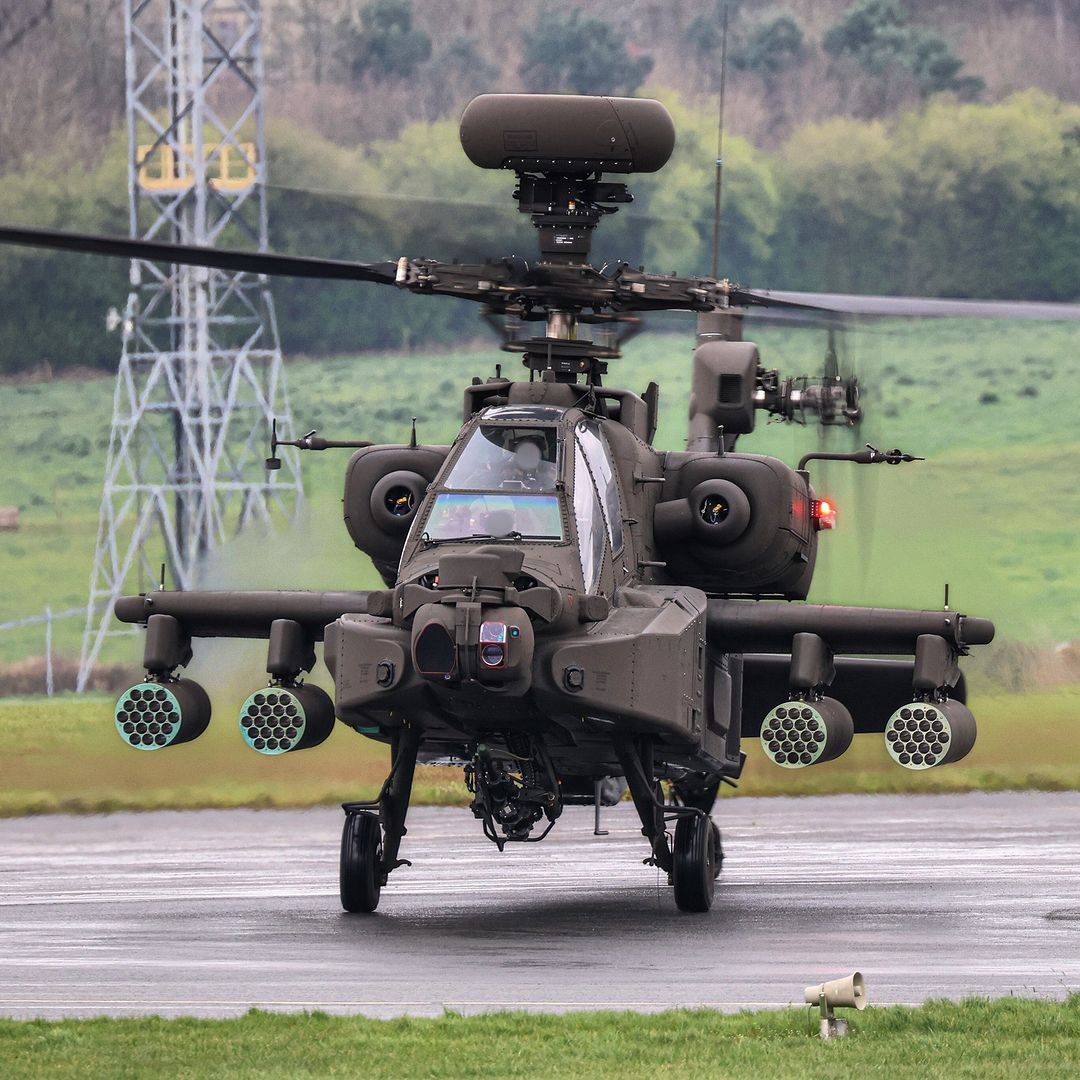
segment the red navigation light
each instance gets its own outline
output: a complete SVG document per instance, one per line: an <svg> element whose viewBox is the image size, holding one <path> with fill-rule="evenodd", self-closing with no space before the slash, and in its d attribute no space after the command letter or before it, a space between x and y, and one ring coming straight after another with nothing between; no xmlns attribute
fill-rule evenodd
<svg viewBox="0 0 1080 1080"><path fill-rule="evenodd" d="M834 529L836 523L836 517L837 511L835 506L831 501L824 499L812 501L812 516L816 530Z"/></svg>

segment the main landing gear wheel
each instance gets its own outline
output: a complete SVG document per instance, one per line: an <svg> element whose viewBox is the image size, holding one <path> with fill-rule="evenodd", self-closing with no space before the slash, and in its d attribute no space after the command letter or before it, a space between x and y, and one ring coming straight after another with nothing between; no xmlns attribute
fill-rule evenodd
<svg viewBox="0 0 1080 1080"><path fill-rule="evenodd" d="M383 850L380 824L377 816L367 812L346 813L342 837L340 865L340 900L345 911L356 913L369 913L374 911L379 903L382 880L382 860Z"/></svg>
<svg viewBox="0 0 1080 1080"><path fill-rule="evenodd" d="M707 815L681 816L675 829L672 878L676 905L680 910L690 912L706 912L710 910L714 893L715 880L719 870L717 855L717 829Z"/></svg>

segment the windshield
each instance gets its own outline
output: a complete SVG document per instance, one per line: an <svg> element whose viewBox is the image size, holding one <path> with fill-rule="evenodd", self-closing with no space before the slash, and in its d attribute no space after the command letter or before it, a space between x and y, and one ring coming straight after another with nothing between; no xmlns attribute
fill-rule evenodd
<svg viewBox="0 0 1080 1080"><path fill-rule="evenodd" d="M427 540L434 541L480 537L500 539L513 538L561 541L564 535L558 497L553 495L457 493L442 493L437 496L425 526L424 535Z"/></svg>
<svg viewBox="0 0 1080 1080"><path fill-rule="evenodd" d="M605 551L605 527L600 501L590 477L580 445L575 448L574 509L577 524L579 552L586 592L594 592L600 580Z"/></svg>
<svg viewBox="0 0 1080 1080"><path fill-rule="evenodd" d="M578 440L603 503L607 529L613 552L619 552L623 543L623 525L618 490L613 468L601 437L598 423L594 420L586 420L578 424L576 429Z"/></svg>
<svg viewBox="0 0 1080 1080"><path fill-rule="evenodd" d="M481 425L470 437L465 447L445 481L444 487L455 490L555 492L557 473L557 447L556 428L549 427L499 425Z"/></svg>

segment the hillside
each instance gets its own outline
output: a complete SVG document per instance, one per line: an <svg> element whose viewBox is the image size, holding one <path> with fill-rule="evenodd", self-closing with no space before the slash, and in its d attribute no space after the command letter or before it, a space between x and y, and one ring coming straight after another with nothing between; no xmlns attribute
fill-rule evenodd
<svg viewBox="0 0 1080 1080"><path fill-rule="evenodd" d="M796 131L782 147L768 152L732 135L727 141L720 273L743 284L760 287L852 292L1072 300L1080 296L1080 204L1075 195L1080 166L1080 108L1031 91L989 106L938 99L885 121L838 119ZM535 249L534 229L513 207L511 174L474 169L462 152L454 119L410 125L399 137L348 151L282 120L269 126L270 188L268 195L271 248L294 254L373 260L425 257L474 261ZM93 366L115 371L120 343L103 316L126 302L127 263L90 256L9 247L0 251L0 374L39 367ZM593 245L596 265L621 261L663 272L707 273L711 262L715 119L668 90L656 88L677 122L678 144L665 170L630 178L635 202L604 223ZM274 288L285 355L336 355L420 345L445 347L476 337L475 311L444 297L420 303L390 290L373 302L369 286L311 280L283 282ZM118 133L94 168L61 168L44 183L36 166L5 177L0 189L0 221L117 234L125 232L125 137ZM245 243L237 228L222 245Z"/></svg>

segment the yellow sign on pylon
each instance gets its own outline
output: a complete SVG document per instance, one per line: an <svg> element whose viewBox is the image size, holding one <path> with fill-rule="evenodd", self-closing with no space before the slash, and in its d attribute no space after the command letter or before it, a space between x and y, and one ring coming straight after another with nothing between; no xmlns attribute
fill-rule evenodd
<svg viewBox="0 0 1080 1080"><path fill-rule="evenodd" d="M179 155L172 145L163 142L155 148L154 144L138 145L137 158L139 187L146 191L166 193L180 193L192 187L195 181L193 168L194 148L193 144L182 144ZM208 184L220 191L240 192L250 187L256 182L256 155L254 142L207 144L203 148Z"/></svg>

